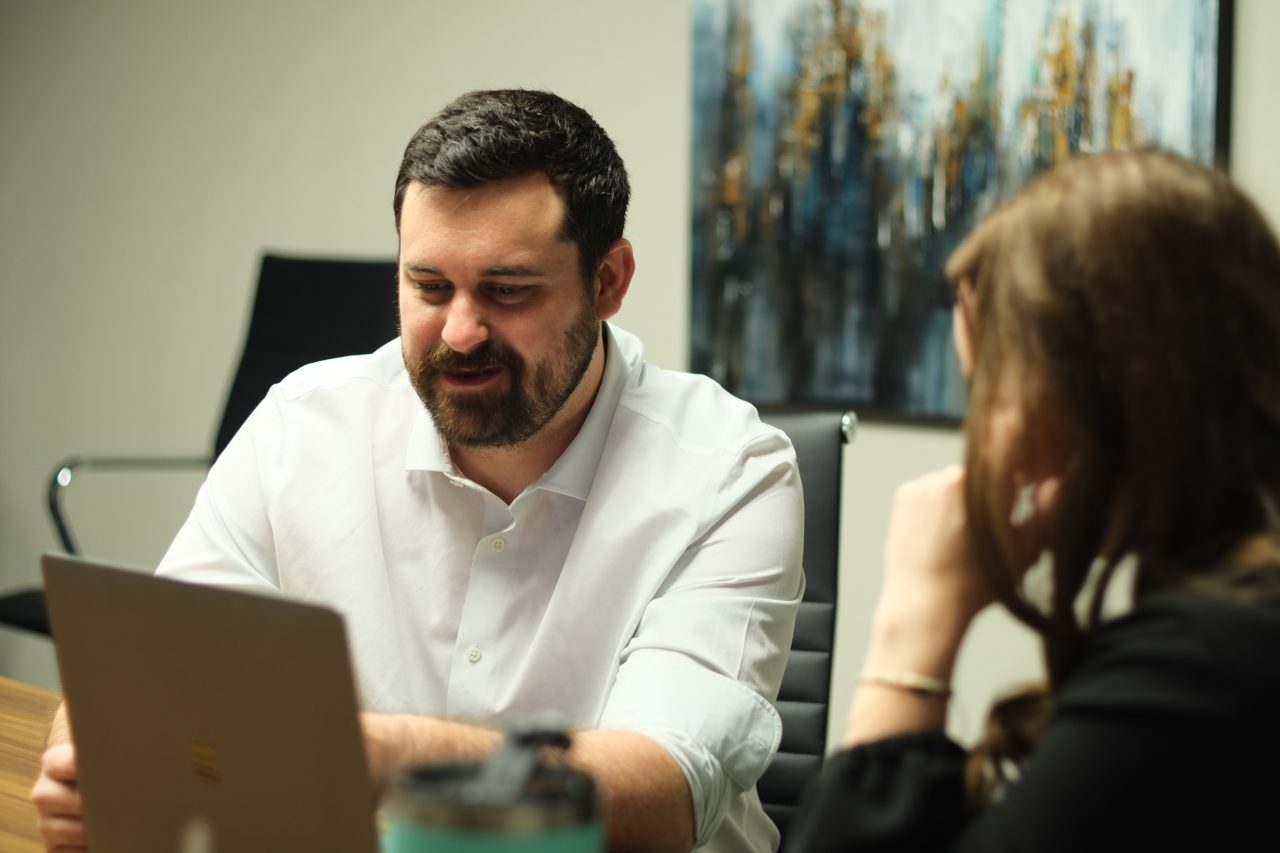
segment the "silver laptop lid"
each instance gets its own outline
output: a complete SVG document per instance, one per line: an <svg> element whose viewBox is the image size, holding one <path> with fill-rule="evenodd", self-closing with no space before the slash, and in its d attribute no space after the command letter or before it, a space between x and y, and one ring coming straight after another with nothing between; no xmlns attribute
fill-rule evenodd
<svg viewBox="0 0 1280 853"><path fill-rule="evenodd" d="M373 790L366 763L342 617L330 609L250 592L194 585L64 556L46 555L42 558L46 594L64 694L70 712L88 834L94 853L138 853L181 850L185 839L199 839L201 848L219 851L376 851Z"/></svg>

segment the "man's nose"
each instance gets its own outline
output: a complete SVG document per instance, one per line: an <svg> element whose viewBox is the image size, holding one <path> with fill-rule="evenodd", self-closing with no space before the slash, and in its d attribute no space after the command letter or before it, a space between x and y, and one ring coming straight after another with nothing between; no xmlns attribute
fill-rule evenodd
<svg viewBox="0 0 1280 853"><path fill-rule="evenodd" d="M452 350L459 353L468 353L489 339L490 335L487 318L483 307L475 297L466 294L458 293L449 303L447 316L442 334L442 340Z"/></svg>

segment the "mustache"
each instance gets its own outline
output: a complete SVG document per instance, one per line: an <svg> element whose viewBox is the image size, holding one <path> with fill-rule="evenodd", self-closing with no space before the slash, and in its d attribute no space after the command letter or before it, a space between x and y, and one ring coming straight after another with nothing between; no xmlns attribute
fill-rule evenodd
<svg viewBox="0 0 1280 853"><path fill-rule="evenodd" d="M477 371L492 369L513 368L519 367L520 359L512 349L493 341L486 341L469 352L461 353L453 350L442 342L424 354L419 365L419 370L439 372Z"/></svg>

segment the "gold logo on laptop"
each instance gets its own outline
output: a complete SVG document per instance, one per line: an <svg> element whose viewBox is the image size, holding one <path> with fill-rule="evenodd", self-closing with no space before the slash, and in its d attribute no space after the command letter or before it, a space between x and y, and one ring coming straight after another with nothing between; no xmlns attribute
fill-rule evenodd
<svg viewBox="0 0 1280 853"><path fill-rule="evenodd" d="M221 774L217 750L213 742L203 731L191 741L190 752L193 769L197 776L211 783L221 782Z"/></svg>

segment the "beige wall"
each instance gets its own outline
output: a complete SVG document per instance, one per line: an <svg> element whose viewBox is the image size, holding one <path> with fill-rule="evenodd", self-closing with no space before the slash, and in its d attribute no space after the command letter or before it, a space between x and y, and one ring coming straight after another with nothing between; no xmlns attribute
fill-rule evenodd
<svg viewBox="0 0 1280 853"><path fill-rule="evenodd" d="M301 0L176 0L0 0L0 531L0 589L38 581L37 556L55 544L42 508L45 479L56 461L73 453L200 452L206 448L242 334L257 257L264 250L387 257L394 249L389 193L402 146L421 120L463 89L495 86L546 87L586 106L614 136L631 171L635 192L629 230L640 262L637 278L619 322L645 338L653 362L683 368L687 352L690 25L686 2L619 0L490 0L486 4L383 0L363 4ZM875 596L881 536L893 487L902 479L959 458L955 432L867 425L848 451L836 705L844 706L862 651L862 633ZM78 484L72 495L86 545L99 554L144 565L155 561L188 507L196 482L191 476L163 475L149 483L103 475ZM1280 162L1268 152L1280 129L1273 105L1280 6L1264 0L1239 0L1234 169L1274 219L1280 217ZM958 730L971 733L993 687L1036 672L1031 644L1006 619L985 616L961 657ZM0 674L56 685L49 643L0 628Z"/></svg>

